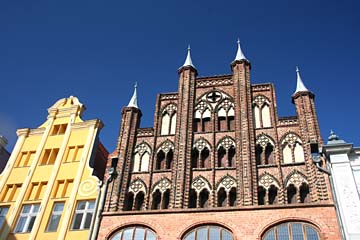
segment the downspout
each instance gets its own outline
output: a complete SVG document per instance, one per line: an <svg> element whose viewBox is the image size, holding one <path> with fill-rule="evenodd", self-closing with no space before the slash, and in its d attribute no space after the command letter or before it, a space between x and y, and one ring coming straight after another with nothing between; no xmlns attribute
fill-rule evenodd
<svg viewBox="0 0 360 240"><path fill-rule="evenodd" d="M99 206L100 198L101 200L103 193L102 195L101 189L103 182L99 180L97 186L98 190L97 188L98 193L95 204L95 210L96 216L98 215L99 210ZM95 224L96 225L97 225L98 219L95 217L93 217L91 223L89 230L89 235L88 239L90 240L94 238L91 237L94 236L93 232Z"/></svg>
<svg viewBox="0 0 360 240"><path fill-rule="evenodd" d="M108 171L109 176L105 183L105 185L102 193L101 190L101 185L99 185L99 190L101 194L99 194L96 201L98 205L95 218L94 219L90 228L90 234L88 239L91 240L96 240L98 235L100 224L101 219L101 215L104 209L104 206L108 189L110 183L117 177L116 166L118 158L116 157L117 158L112 158L112 167L109 168Z"/></svg>

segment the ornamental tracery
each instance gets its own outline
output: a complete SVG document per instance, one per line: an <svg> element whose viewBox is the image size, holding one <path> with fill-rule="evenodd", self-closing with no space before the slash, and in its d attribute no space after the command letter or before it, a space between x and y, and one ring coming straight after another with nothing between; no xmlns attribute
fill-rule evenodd
<svg viewBox="0 0 360 240"><path fill-rule="evenodd" d="M217 148L220 149L218 148L222 147L227 150L231 148L233 146L235 146L235 143L233 139L228 136L225 136L223 139L222 138L218 144Z"/></svg>
<svg viewBox="0 0 360 240"><path fill-rule="evenodd" d="M174 145L170 140L166 140L166 141L162 143L160 147L159 146L158 151L162 150L164 153L168 153L170 150L174 150Z"/></svg>
<svg viewBox="0 0 360 240"><path fill-rule="evenodd" d="M196 192L200 192L204 189L207 189L209 191L211 190L210 185L207 180L203 177L201 176L197 176L199 177L196 177L193 181L191 185L191 188L195 190Z"/></svg>
<svg viewBox="0 0 360 240"><path fill-rule="evenodd" d="M261 186L265 188L265 189L269 189L271 185L273 185L277 187L279 189L280 187L278 182L274 177L267 173L266 173L260 177L259 182L259 186Z"/></svg>
<svg viewBox="0 0 360 240"><path fill-rule="evenodd" d="M171 182L168 178L164 177L156 183L153 189L153 193L154 192L157 190L158 190L162 193L166 192L167 190L171 188Z"/></svg>
<svg viewBox="0 0 360 240"><path fill-rule="evenodd" d="M221 189L219 188L224 188L226 192L227 191L230 191L233 187L237 187L236 180L232 177L228 175L222 178L218 184L217 190Z"/></svg>
<svg viewBox="0 0 360 240"><path fill-rule="evenodd" d="M295 171L288 176L287 181L285 185L287 187L291 184L292 184L296 187L299 187L304 183L308 184L308 182L305 177L304 175L297 171Z"/></svg>
<svg viewBox="0 0 360 240"><path fill-rule="evenodd" d="M139 178L135 180L130 184L129 192L133 192L135 194L141 191L145 193L146 193L146 186L144 182L140 179Z"/></svg>

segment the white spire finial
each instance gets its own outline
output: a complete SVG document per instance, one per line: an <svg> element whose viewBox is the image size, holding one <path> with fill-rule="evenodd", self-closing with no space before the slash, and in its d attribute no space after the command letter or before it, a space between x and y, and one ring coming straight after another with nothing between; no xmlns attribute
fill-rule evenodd
<svg viewBox="0 0 360 240"><path fill-rule="evenodd" d="M196 69L196 68L193 64L192 62L190 50L191 50L190 45L189 43L188 47L187 56L185 61L182 67L190 66Z"/></svg>
<svg viewBox="0 0 360 240"><path fill-rule="evenodd" d="M295 93L299 92L308 91L309 91L305 86L301 78L300 74L300 70L299 70L298 66L296 66L297 80L297 85Z"/></svg>
<svg viewBox="0 0 360 240"><path fill-rule="evenodd" d="M132 107L139 108L138 106L137 99L137 82L135 82L134 88L134 92L132 96L132 97L129 102L128 107Z"/></svg>
<svg viewBox="0 0 360 240"><path fill-rule="evenodd" d="M235 61L240 60L244 60L248 61L243 53L241 49L240 42L239 38L238 37L237 43L238 47L236 56L234 60Z"/></svg>

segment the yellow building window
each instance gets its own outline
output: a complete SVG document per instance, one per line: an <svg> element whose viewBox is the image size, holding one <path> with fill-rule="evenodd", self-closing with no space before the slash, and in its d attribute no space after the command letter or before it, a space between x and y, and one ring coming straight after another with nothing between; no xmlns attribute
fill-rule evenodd
<svg viewBox="0 0 360 240"><path fill-rule="evenodd" d="M50 216L46 232L56 232L60 221L64 206L64 202L56 202L54 204L51 216Z"/></svg>
<svg viewBox="0 0 360 240"><path fill-rule="evenodd" d="M67 126L67 124L56 124L58 125L54 125L51 132L51 135L60 135L65 133Z"/></svg>
<svg viewBox="0 0 360 240"><path fill-rule="evenodd" d="M33 200L38 200L43 198L44 194L47 184L47 182L33 182L31 184L25 199L30 201Z"/></svg>
<svg viewBox="0 0 360 240"><path fill-rule="evenodd" d="M16 159L15 167L26 167L30 166L35 156L36 151L24 151L22 152L21 152L17 160Z"/></svg>
<svg viewBox="0 0 360 240"><path fill-rule="evenodd" d="M91 224L92 218L94 214L95 206L95 201L79 201L77 204L72 223L71 228L71 230L80 230L89 229Z"/></svg>
<svg viewBox="0 0 360 240"><path fill-rule="evenodd" d="M81 145L77 146L69 146L67 150L66 159L65 157L65 162L69 162L80 161L83 151L84 145Z"/></svg>
<svg viewBox="0 0 360 240"><path fill-rule="evenodd" d="M54 164L59 151L59 148L54 148L52 149L45 149L45 150L41 159L41 165L45 165Z"/></svg>
<svg viewBox="0 0 360 240"><path fill-rule="evenodd" d="M1 206L0 209L0 228L1 228L6 218L7 212L8 214L9 206Z"/></svg>
<svg viewBox="0 0 360 240"><path fill-rule="evenodd" d="M54 190L52 196L54 198L65 198L69 197L72 189L74 179L67 179L65 180L59 180L56 182Z"/></svg>
<svg viewBox="0 0 360 240"><path fill-rule="evenodd" d="M39 210L40 204L30 204L28 205L24 205L21 212L14 231L16 233L27 233L31 232L38 212Z"/></svg>
<svg viewBox="0 0 360 240"><path fill-rule="evenodd" d="M1 193L0 198L0 202L10 202L15 201L17 197L19 194L21 188L21 184L9 184L4 187L2 192Z"/></svg>

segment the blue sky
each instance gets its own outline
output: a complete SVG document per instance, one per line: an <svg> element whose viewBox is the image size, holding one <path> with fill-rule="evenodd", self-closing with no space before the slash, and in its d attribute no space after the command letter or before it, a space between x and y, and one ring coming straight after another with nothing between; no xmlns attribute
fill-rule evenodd
<svg viewBox="0 0 360 240"><path fill-rule="evenodd" d="M316 96L315 100L322 134L325 140L331 128L345 140L360 145L360 118L358 97L360 86L359 70L360 44L360 9L358 1L186 1L44 1L20 1L2 0L0 4L0 74L2 105L0 109L0 133L9 139L9 151L16 141L16 128L37 127L47 118L47 109L58 99L72 95L76 96L88 107L83 119L99 118L106 124L100 136L102 141L109 151L113 151L118 133L122 106L127 105L132 94L134 82L138 82L139 104L143 113L142 127L149 127L153 124L155 100L158 93L177 91L178 76L177 70L184 62L187 45L191 44L193 61L197 68L200 76L227 74L231 72L229 65L236 53L236 39L240 37L244 54L252 62L251 83L274 82L276 89L279 116L295 115L295 109L290 100L296 85L295 65L299 65L304 83Z"/></svg>

